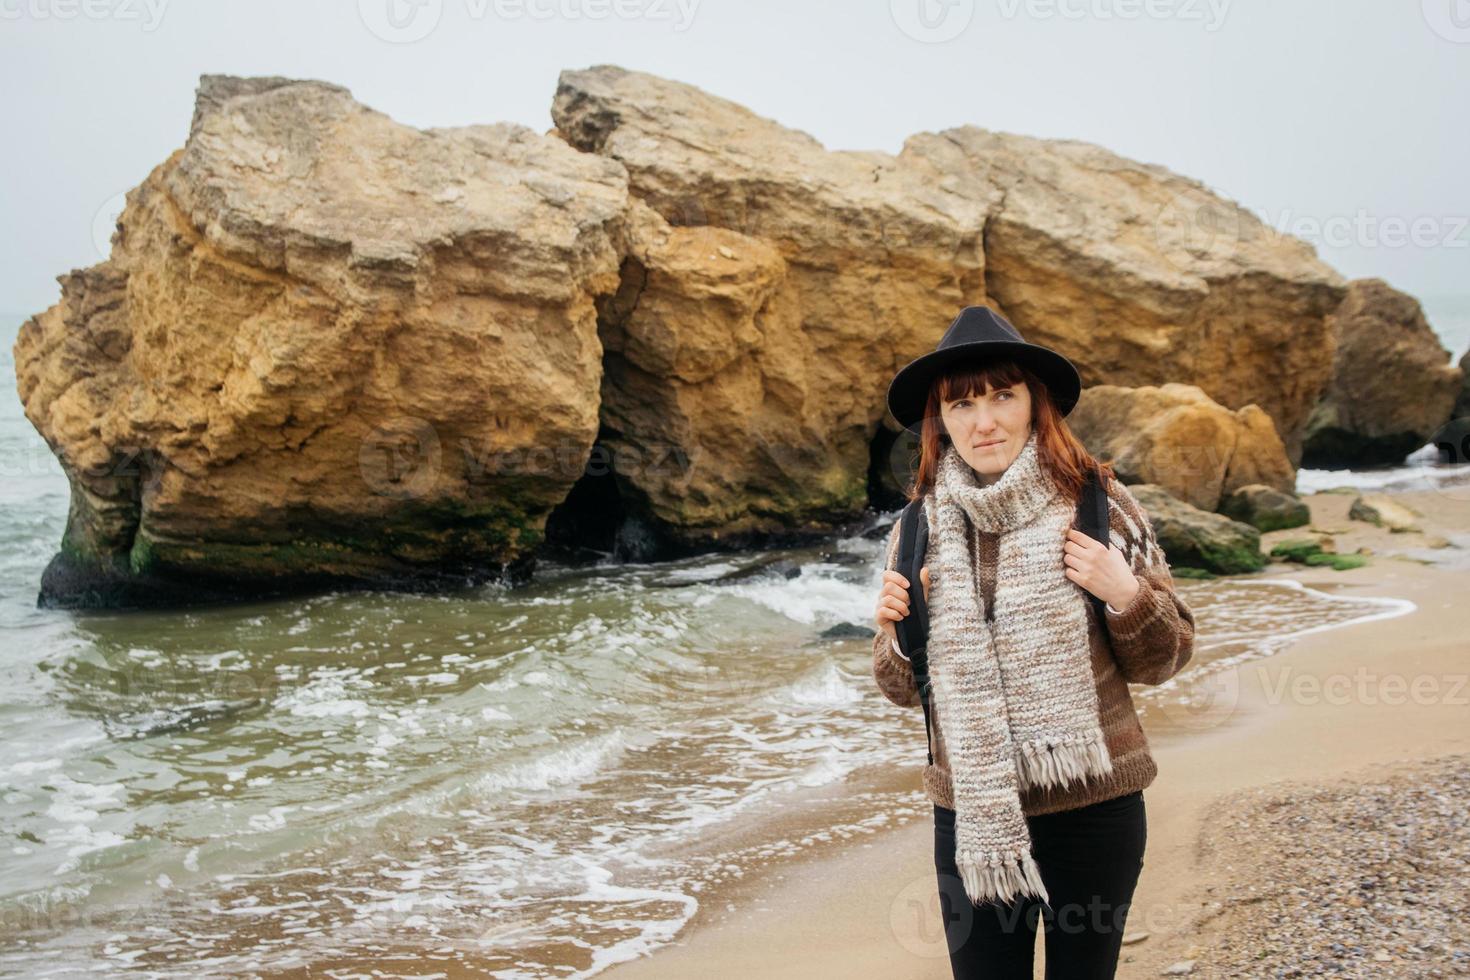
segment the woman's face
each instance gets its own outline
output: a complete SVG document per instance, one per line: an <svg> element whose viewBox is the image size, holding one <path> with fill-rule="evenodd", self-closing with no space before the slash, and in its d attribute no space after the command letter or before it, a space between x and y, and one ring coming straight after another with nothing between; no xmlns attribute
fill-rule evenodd
<svg viewBox="0 0 1470 980"><path fill-rule="evenodd" d="M959 454L976 472L982 485L994 483L1023 449L1031 428L1031 398L1027 385L1019 382L1013 386L988 389L985 393L968 395L941 404L941 415L944 426Z"/></svg>

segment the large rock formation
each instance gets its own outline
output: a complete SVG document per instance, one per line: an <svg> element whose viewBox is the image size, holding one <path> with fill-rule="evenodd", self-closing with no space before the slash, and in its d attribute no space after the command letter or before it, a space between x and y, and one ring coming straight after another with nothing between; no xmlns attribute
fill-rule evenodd
<svg viewBox="0 0 1470 980"><path fill-rule="evenodd" d="M873 438L886 412L883 393L896 368L929 347L963 304L984 301L984 203L952 192L887 153L828 151L812 138L687 85L606 66L562 75L551 112L559 133L579 149L617 160L631 172L630 192L650 210L648 218L634 223L623 294L604 310L604 338L610 352L604 396L616 452L673 442L698 452L686 485L631 467L630 487L682 537L822 526L860 510L868 500L867 474Z"/></svg>
<svg viewBox="0 0 1470 980"><path fill-rule="evenodd" d="M355 103L345 89L322 83L206 76L186 144L128 195L107 263L64 278L62 302L24 325L14 348L19 390L27 415L61 460L74 490L63 550L49 569L42 597L73 604L161 601L216 589L225 595L337 579L367 580L477 570L526 555L537 545L546 515L576 481L598 430L602 357L593 298L616 289L627 193L625 174L616 161L575 151L559 139L507 124L419 132Z"/></svg>
<svg viewBox="0 0 1470 980"><path fill-rule="evenodd" d="M1173 383L1135 388L1103 384L1084 389L1075 409L1068 417L1068 425L1094 455L1111 462L1118 477L1126 483L1154 483L1182 501L1205 511L1218 511L1222 500L1246 485L1263 484L1287 494L1295 490L1295 473L1269 416L1253 404L1234 411L1222 407L1196 386Z"/></svg>
<svg viewBox="0 0 1470 980"><path fill-rule="evenodd" d="M710 226L770 246L785 260L784 278L772 285L771 304L798 334L783 357L806 358L805 410L798 424L783 407L782 436L811 453L822 439L817 484L837 483L863 459L864 438L882 415L883 394L895 368L930 349L960 306L984 302L1004 311L1028 338L1054 346L1078 362L1085 384L1195 383L1228 408L1256 404L1271 416L1293 460L1299 452L1301 428L1331 375L1333 336L1324 319L1340 303L1344 283L1303 241L1273 232L1242 208L1159 166L1138 164L1084 142L1036 139L966 127L910 137L900 154L826 151L816 140L693 87L610 66L562 73L552 112L559 131L577 148L615 158L628 168L632 193L674 226ZM755 401L735 399L751 409L733 419L722 402L714 413L666 420L653 432L624 431L624 439L666 438L663 426L686 425L697 431L753 422L762 442L770 428L753 420ZM726 375L737 386L771 369L768 358ZM786 406L798 396L784 377L771 382ZM775 460L757 482L786 479L783 460ZM659 332L677 336L680 324L670 318ZM754 357L760 345L730 344ZM725 376L711 375L705 388L725 384Z"/></svg>
<svg viewBox="0 0 1470 980"><path fill-rule="evenodd" d="M1424 444L1450 417L1465 378L1463 368L1454 365L1427 321L1418 301L1378 279L1353 280L1345 299L1329 321L1338 338L1332 383L1310 418L1302 464L1318 469L1393 464Z"/></svg>
<svg viewBox="0 0 1470 980"><path fill-rule="evenodd" d="M928 166L959 192L988 202L985 241L987 295L1030 340L1058 348L1078 365L1084 385L1110 384L1134 387L1175 382L1197 386L1227 409L1256 405L1270 416L1294 467L1298 463L1305 420L1331 377L1334 338L1325 318L1341 301L1345 280L1318 259L1312 245L1264 225L1250 212L1199 183L1160 166L1130 161L1095 145L1077 141L1039 139L966 127L910 137L901 158Z"/></svg>
<svg viewBox="0 0 1470 980"><path fill-rule="evenodd" d="M1026 335L1073 356L1089 384L1193 383L1230 410L1258 404L1292 454L1331 369L1334 340L1325 318L1342 297L1342 281L1299 240L1273 235L1244 210L1164 168L1130 162L1091 144L1006 135L968 127L911 137L900 154L825 150L816 140L696 88L607 65L561 75L549 135L506 124L420 131L393 122L323 82L205 77L187 143L130 194L107 263L63 277L63 299L22 329L15 356L25 411L61 459L73 483L72 517L42 597L71 604L223 594L329 580L377 581L524 567L554 519L575 534L595 515L620 525L619 551L649 558L677 549L826 531L867 505L874 459L893 439L882 396L896 368L931 348L959 307L986 302L1008 314ZM593 480L592 465L611 460L607 480Z"/></svg>
<svg viewBox="0 0 1470 980"><path fill-rule="evenodd" d="M762 531L826 527L861 509L866 500L865 465L870 424L855 425L847 421L857 408L840 397L825 405L813 399L812 382L821 375L791 296L778 291L789 272L778 250L760 240L714 226L672 226L640 201L631 208L623 287L602 309L602 337L606 352L602 396L604 428L601 444L615 461L624 496L635 498L663 537L692 545L702 536L731 538Z"/></svg>

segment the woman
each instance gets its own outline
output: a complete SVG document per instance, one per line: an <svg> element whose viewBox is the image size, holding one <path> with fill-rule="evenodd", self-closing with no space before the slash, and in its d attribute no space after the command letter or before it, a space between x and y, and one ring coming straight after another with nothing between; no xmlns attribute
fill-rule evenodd
<svg viewBox="0 0 1470 980"><path fill-rule="evenodd" d="M1072 364L1053 350L1025 342L1009 322L984 306L964 308L934 350L903 367L891 383L887 400L896 420L920 436L920 456L910 499L922 496L931 534L921 576L930 611L929 663L935 761L922 774L935 819L935 863L953 973L956 978L1031 977L1038 920L1044 918L1047 978L1112 978L1146 843L1144 790L1158 774L1126 684L1160 684L1176 674L1192 656L1195 618L1175 592L1169 568L1145 513L1120 481L1088 453L1063 422L1080 395L1080 379ZM894 526L876 614L874 676L885 697L901 706L919 705L909 664L897 644L894 623L908 615L910 582L895 569L898 525ZM1107 546L1074 528L1077 502L1089 467L1101 473L1110 503ZM1101 618L1091 595L1106 602Z"/></svg>

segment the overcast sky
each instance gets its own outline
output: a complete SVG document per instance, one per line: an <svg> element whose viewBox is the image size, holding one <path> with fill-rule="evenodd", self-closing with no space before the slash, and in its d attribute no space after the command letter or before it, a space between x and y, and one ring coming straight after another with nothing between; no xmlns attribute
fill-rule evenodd
<svg viewBox="0 0 1470 980"><path fill-rule="evenodd" d="M200 73L269 74L323 79L345 85L365 104L418 127L512 120L545 131L558 71L608 62L688 82L815 136L830 148L898 150L907 135L968 123L1036 136L1076 138L1198 178L1281 229L1302 231L1323 258L1349 277L1376 275L1416 295L1470 291L1470 2L1459 0L583 0L0 0L0 75L4 82L0 207L5 232L0 261L0 311L34 312L55 301L57 273L98 261L119 196L184 141Z"/></svg>

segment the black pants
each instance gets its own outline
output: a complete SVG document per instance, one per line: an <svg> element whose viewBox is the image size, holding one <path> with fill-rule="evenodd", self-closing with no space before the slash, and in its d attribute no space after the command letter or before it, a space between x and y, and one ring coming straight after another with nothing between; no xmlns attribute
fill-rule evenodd
<svg viewBox="0 0 1470 980"><path fill-rule="evenodd" d="M1038 918L1043 922L1046 947L1046 980L1113 980L1126 918L1142 866L1146 840L1146 817L1142 790L1083 807L1027 818L1034 853L1050 902L1027 895L1006 904L996 902L972 903L966 894L955 863L955 811L935 805L935 859L941 907L953 973L956 980L1032 980Z"/></svg>

